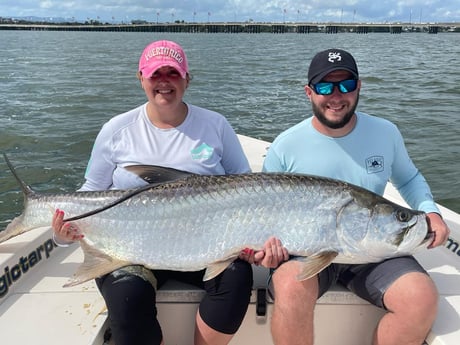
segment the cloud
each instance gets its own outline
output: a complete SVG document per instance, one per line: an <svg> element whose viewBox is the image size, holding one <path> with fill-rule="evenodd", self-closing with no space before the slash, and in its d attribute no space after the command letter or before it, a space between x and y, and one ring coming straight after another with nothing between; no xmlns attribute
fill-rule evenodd
<svg viewBox="0 0 460 345"><path fill-rule="evenodd" d="M278 22L286 21L290 22L301 21L323 22L336 21L376 22L417 21L460 22L460 8L457 0L399 0L379 1L357 0L312 0L307 2L300 0L270 0L262 2L258 0L230 0L226 1L212 0L82 0L14 0L1 0L0 5L0 16L5 17L32 16L74 18L83 19L99 17L103 20L109 21L112 17L125 20L141 19L152 22L158 19L162 22L167 22L179 20L189 22L194 20L199 22L214 21L222 22L229 21L237 21L242 22L250 20L261 22L269 21Z"/></svg>

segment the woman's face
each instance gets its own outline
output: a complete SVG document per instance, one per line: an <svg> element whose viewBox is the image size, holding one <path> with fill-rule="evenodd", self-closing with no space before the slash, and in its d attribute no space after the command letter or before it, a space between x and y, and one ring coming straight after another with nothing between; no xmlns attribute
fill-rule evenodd
<svg viewBox="0 0 460 345"><path fill-rule="evenodd" d="M147 78L141 75L140 78L141 84L148 99L154 106L176 106L182 103L182 99L189 82L189 75L184 80L177 70L172 67L166 66L155 71L149 78Z"/></svg>

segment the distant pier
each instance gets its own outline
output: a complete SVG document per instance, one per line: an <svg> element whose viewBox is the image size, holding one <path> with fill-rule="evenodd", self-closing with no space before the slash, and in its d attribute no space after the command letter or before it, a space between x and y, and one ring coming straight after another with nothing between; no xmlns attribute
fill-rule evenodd
<svg viewBox="0 0 460 345"><path fill-rule="evenodd" d="M356 33L360 34L375 33L384 33L399 34L405 32L423 32L434 34L441 32L460 32L460 23L413 24L409 23L398 23L394 24L388 23L377 24L361 23L143 23L121 24L83 24L79 23L53 24L43 24L0 24L0 30L21 30L44 31L106 31L129 32L156 32L179 33L273 33L279 34L292 33L304 34L313 33L325 33L330 34L345 33Z"/></svg>

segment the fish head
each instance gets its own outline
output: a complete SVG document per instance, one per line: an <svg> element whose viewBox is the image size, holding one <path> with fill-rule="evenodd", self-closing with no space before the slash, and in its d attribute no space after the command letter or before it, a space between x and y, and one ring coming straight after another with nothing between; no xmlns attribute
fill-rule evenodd
<svg viewBox="0 0 460 345"><path fill-rule="evenodd" d="M344 246L344 252L359 263L380 261L391 257L411 255L421 247L427 247L433 239L428 230L428 225L425 213L398 205L380 196L366 193L365 197L355 198L344 207L339 222L350 224L345 227L340 224Z"/></svg>
<svg viewBox="0 0 460 345"><path fill-rule="evenodd" d="M370 254L381 256L384 258L397 256L410 255L421 247L427 247L433 239L431 234L428 231L428 225L425 212L414 210L396 204L384 202L374 205L368 227L368 232L367 236L374 241L374 252ZM376 250L376 246L381 247Z"/></svg>

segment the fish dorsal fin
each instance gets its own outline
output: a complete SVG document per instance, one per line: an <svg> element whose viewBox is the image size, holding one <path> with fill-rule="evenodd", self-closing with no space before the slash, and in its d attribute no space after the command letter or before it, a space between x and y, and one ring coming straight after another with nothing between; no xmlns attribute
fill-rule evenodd
<svg viewBox="0 0 460 345"><path fill-rule="evenodd" d="M330 265L335 258L339 254L334 251L327 251L323 252L320 252L308 257L300 258L297 259L301 262L301 270L297 277L298 281L305 280L311 278L316 275Z"/></svg>
<svg viewBox="0 0 460 345"><path fill-rule="evenodd" d="M155 183L161 183L170 182L179 179L187 177L194 174L192 173L172 168L158 166L146 165L133 165L124 167L124 169L135 174L150 184Z"/></svg>
<svg viewBox="0 0 460 345"><path fill-rule="evenodd" d="M123 267L131 264L131 263L113 258L89 245L86 240L82 239L80 244L84 254L84 261L78 268L74 275L64 286L65 287L74 286L109 273Z"/></svg>
<svg viewBox="0 0 460 345"><path fill-rule="evenodd" d="M203 278L203 281L207 281L212 279L214 278L224 271L227 267L231 265L236 258L237 257L232 257L226 260L217 262L207 267L205 274Z"/></svg>

